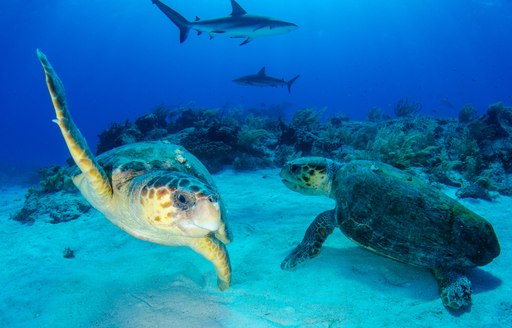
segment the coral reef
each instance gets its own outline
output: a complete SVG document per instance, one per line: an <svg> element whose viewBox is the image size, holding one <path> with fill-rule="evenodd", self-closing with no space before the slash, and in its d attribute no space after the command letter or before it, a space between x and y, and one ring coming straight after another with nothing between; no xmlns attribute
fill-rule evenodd
<svg viewBox="0 0 512 328"><path fill-rule="evenodd" d="M420 111L422 107L421 104L417 103L410 103L407 98L406 98L399 100L395 106L394 111L396 117L409 117L415 115Z"/></svg>
<svg viewBox="0 0 512 328"><path fill-rule="evenodd" d="M476 183L472 183L457 190L456 195L457 197L462 198L478 198L490 201L494 199L489 192L482 184Z"/></svg>
<svg viewBox="0 0 512 328"><path fill-rule="evenodd" d="M69 259L75 258L74 252L75 251L68 247L66 247L63 252L63 257Z"/></svg>
<svg viewBox="0 0 512 328"><path fill-rule="evenodd" d="M493 200L497 194L512 195L512 109L500 103L490 106L484 115L476 117L477 110L468 104L460 110L458 119L445 119L417 115L422 106L403 99L395 107L395 117L391 118L377 108L371 109L365 122L351 121L341 114L322 121L323 110L304 108L290 114L285 111L288 104L245 110L238 107L231 109L177 107L173 108L159 106L151 113L144 115L133 122L116 123L101 133L96 153L101 153L118 146L136 141L160 139L182 145L200 159L213 174L227 166L237 170L250 170L268 167L277 167L292 159L303 156L324 156L340 161L355 159L379 160L415 174L424 180L436 185L443 184L460 188L456 196ZM27 192L25 207L11 218L24 223L31 223L38 217L44 216L51 224L75 219L91 208L76 191L68 174L69 169L52 166L40 170L40 186Z"/></svg>
<svg viewBox="0 0 512 328"><path fill-rule="evenodd" d="M464 123L468 123L476 119L477 117L477 110L471 105L470 104L463 106L460 110L458 116L459 122Z"/></svg>
<svg viewBox="0 0 512 328"><path fill-rule="evenodd" d="M445 119L418 115L422 105L402 99L394 107L395 118L386 115L378 108L370 109L366 122L355 122L342 115L334 116L323 122L322 117L323 110L304 108L292 113L290 121L282 117L272 118L268 110L259 111L255 109L244 111L239 108L232 110L182 108L162 111L157 121L152 113L137 120L135 124L113 125L116 129L124 127L118 135L123 142L135 136L143 140L159 137L167 130L166 140L181 144L203 161L213 173L228 165L237 170L242 170L281 165L288 160L302 156L326 156L337 160L366 159L383 161L401 169L410 170L419 167L431 183L440 183L462 188L458 195L490 199L489 191L512 194L512 138L512 110L500 103L490 106L486 114L480 117L476 116L477 111L470 104L461 108L458 119ZM479 182L484 178L491 183L483 186Z"/></svg>
<svg viewBox="0 0 512 328"><path fill-rule="evenodd" d="M512 173L512 112L511 108L507 107L500 103L490 106L486 114L479 118L468 124L468 131L469 135L477 144L483 161L487 163L492 162L500 162L507 173Z"/></svg>
<svg viewBox="0 0 512 328"><path fill-rule="evenodd" d="M23 208L12 216L11 219L25 224L29 224L34 223L36 219L41 218L50 223L55 224L72 220L79 218L83 214L88 212L91 207L83 197L78 193L71 193L63 191L59 191L47 193L34 189L29 189L26 195Z"/></svg>
<svg viewBox="0 0 512 328"><path fill-rule="evenodd" d="M367 120L373 122L377 122L382 120L383 118L384 117L381 109L377 107L373 107L368 113L367 116Z"/></svg>
<svg viewBox="0 0 512 328"><path fill-rule="evenodd" d="M62 190L70 192L77 190L70 177L66 172L67 170L63 168L58 166L53 165L51 166L44 167L39 170L40 184L40 192L44 193L48 193L55 192Z"/></svg>
<svg viewBox="0 0 512 328"><path fill-rule="evenodd" d="M54 224L68 221L76 219L81 215L89 211L91 207L83 197L78 192L67 172L69 168L65 169L57 166L52 166L41 169L39 173L41 180L38 187L29 189L25 197L24 207L16 213L12 214L10 219L26 224L34 223L37 218L43 218L48 222Z"/></svg>

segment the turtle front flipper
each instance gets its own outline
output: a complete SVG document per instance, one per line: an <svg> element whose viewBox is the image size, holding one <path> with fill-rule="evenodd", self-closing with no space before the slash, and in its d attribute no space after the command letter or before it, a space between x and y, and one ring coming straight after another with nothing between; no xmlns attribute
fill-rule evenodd
<svg viewBox="0 0 512 328"><path fill-rule="evenodd" d="M89 194L94 195L100 200L111 197L112 193L112 187L110 181L104 171L97 163L81 133L74 123L67 108L64 86L45 55L37 48L37 55L43 67L45 73L47 86L51 96L57 118L53 120L60 128L71 155L74 161L83 174L84 177L91 189Z"/></svg>
<svg viewBox="0 0 512 328"><path fill-rule="evenodd" d="M229 256L224 244L212 235L209 235L201 238L194 238L189 246L204 257L213 264L216 270L218 278L218 287L222 292L230 287L231 279L231 268Z"/></svg>
<svg viewBox="0 0 512 328"><path fill-rule="evenodd" d="M286 270L292 270L298 265L318 255L320 249L327 238L333 231L336 226L335 215L334 209L320 213L308 228L302 241L285 259L281 264L281 269Z"/></svg>
<svg viewBox="0 0 512 328"><path fill-rule="evenodd" d="M471 283L463 271L436 268L438 269L433 269L433 273L439 285L440 296L444 305L449 308L456 310L471 305L472 301L471 295L472 295Z"/></svg>

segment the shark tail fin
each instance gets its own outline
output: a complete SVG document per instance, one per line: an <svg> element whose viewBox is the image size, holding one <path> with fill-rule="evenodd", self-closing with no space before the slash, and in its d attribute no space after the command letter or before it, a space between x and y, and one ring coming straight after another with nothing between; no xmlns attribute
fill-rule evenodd
<svg viewBox="0 0 512 328"><path fill-rule="evenodd" d="M156 5L180 30L180 43L184 42L188 36L190 29L191 23L187 20L180 14L160 1L158 0L152 0L152 3Z"/></svg>
<svg viewBox="0 0 512 328"><path fill-rule="evenodd" d="M294 82L300 77L300 74L298 75L286 82L289 94L290 92L291 94L291 87Z"/></svg>

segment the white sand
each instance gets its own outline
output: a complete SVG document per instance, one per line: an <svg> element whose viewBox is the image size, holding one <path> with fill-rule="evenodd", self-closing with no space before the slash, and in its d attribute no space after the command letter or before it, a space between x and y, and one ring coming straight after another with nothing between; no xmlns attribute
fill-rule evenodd
<svg viewBox="0 0 512 328"><path fill-rule="evenodd" d="M31 227L8 220L9 214L21 207L24 192L22 188L1 187L0 212L0 327L362 327L512 327L511 243L512 239L512 199L503 196L494 202L467 201L463 203L492 222L501 241L502 255L489 265L470 271L474 292L472 309L462 313L451 313L444 308L438 296L437 284L429 272L377 256L353 244L337 230L327 241L319 256L292 272L281 271L279 264L302 238L306 229L317 213L333 207L333 201L323 197L310 197L291 192L282 185L275 169L241 174L227 171L215 176L228 208L235 239L228 247L233 268L233 285L227 292L217 291L214 268L207 261L187 248L165 247L137 240L112 225L94 210L78 220L55 225L44 222L44 217ZM63 250L67 247L75 249L76 259L63 258Z"/></svg>

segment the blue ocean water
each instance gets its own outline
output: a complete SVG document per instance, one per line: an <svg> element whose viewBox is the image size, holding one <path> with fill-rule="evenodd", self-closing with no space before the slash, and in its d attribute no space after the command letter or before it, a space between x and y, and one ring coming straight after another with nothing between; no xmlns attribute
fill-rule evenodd
<svg viewBox="0 0 512 328"><path fill-rule="evenodd" d="M429 271L394 262L362 249L336 231L314 264L292 273L280 270L278 265L300 239L312 218L334 204L326 198L305 199L285 189L275 169L242 173L226 170L215 176L232 217L236 243L228 246L234 269L234 284L228 293L218 293L211 265L186 248L172 249L142 242L120 231L94 211L66 224L51 225L41 217L31 226L6 219L22 204L24 190L3 181L3 175L18 175L23 168L63 162L70 156L58 128L52 122L54 114L35 49L43 49L64 81L73 118L93 148L98 134L115 121L132 120L160 105L251 109L285 104L290 112L307 106L325 110L324 117L340 114L362 121L370 109L378 107L391 116L396 103L403 98L422 105L422 114L455 118L461 106L470 103L483 113L488 105L499 101L511 104L512 44L510 38L511 4L504 1L451 0L409 1L314 1L239 0L246 11L296 23L300 28L288 34L257 39L241 47L241 39L192 35L181 45L177 28L148 0L101 1L51 0L0 3L0 20L3 68L0 77L3 104L0 131L0 216L4 217L1 233L6 246L2 258L0 326L131 327L177 326L318 327L436 326L471 327L509 327L512 307L507 268L510 261L509 197L501 197L494 201L463 200L464 204L493 222L502 244L502 255L488 266L470 272L476 303L467 313L453 315L442 307L436 284ZM163 0L190 20L229 15L229 0ZM300 73L290 95L285 88L247 88L231 82L236 77L255 73L265 66L269 75L289 79ZM64 259L62 250L77 250L77 260Z"/></svg>
<svg viewBox="0 0 512 328"><path fill-rule="evenodd" d="M48 55L66 85L70 106L75 120L92 147L97 143L97 135L112 122L133 119L160 104L247 108L285 103L293 110L308 106L326 109L325 115L344 114L353 119L364 119L370 108L379 107L391 114L395 103L403 97L422 104L424 113L454 117L462 105L471 103L482 113L491 102L512 103L512 44L510 36L512 5L509 1L473 0L390 1L370 0L325 1L283 0L239 1L249 13L274 17L296 23L300 28L288 34L257 39L244 46L239 46L240 40L220 36L208 41L208 36L191 34L184 44L179 43L179 29L148 0L114 0L108 1L49 0L44 1L2 1L0 5L1 61L3 65L0 80L2 99L0 136L1 165L23 166L62 163L68 155L58 130L51 122L54 114L48 98L42 71L35 55L35 49L40 48ZM191 21L196 15L204 19L227 15L231 9L228 0L168 0L164 1ZM301 73L290 94L284 89L244 87L231 82L236 77L256 72L265 65L269 75L288 79Z"/></svg>

